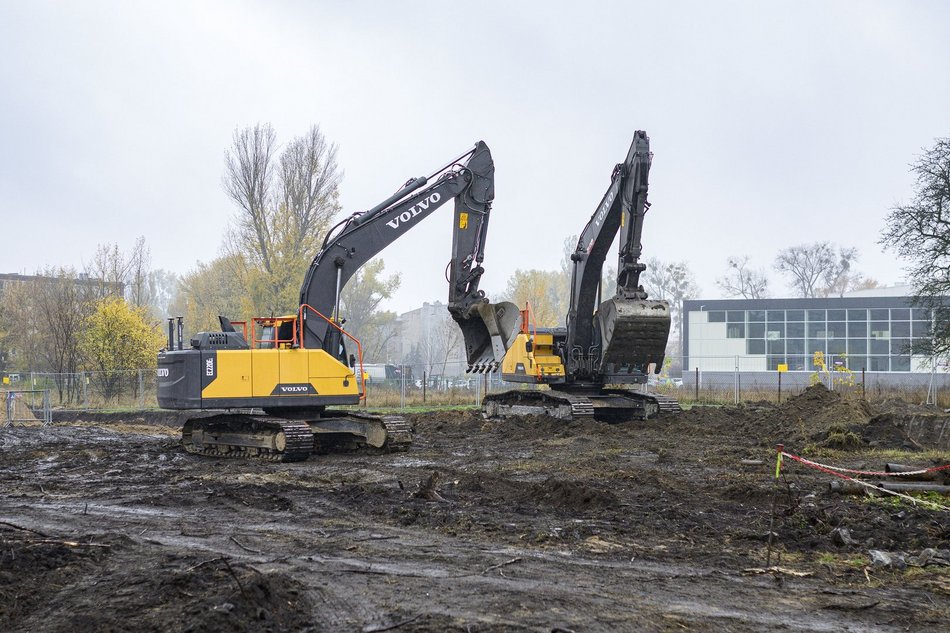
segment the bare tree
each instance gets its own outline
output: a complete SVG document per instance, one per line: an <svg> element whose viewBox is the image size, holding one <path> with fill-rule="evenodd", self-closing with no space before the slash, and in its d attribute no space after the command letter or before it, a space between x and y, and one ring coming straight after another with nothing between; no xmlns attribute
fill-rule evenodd
<svg viewBox="0 0 950 633"><path fill-rule="evenodd" d="M304 135L291 140L278 157L275 132L269 125L259 125L235 131L231 148L225 155L224 189L238 208L235 227L229 233L226 246L229 256L239 256L246 264L235 272L243 275L252 308L259 313L284 313L295 309L301 280L312 257L317 251L334 215L339 211L338 189L342 176L336 160L337 147L327 142L318 126L314 126Z"/></svg>
<svg viewBox="0 0 950 633"><path fill-rule="evenodd" d="M773 267L787 277L798 296L808 298L826 296L833 294L840 295L851 288L855 280L860 278L859 274L852 270L852 265L856 262L858 255L857 248L836 247L831 242L824 241L799 245L780 250Z"/></svg>
<svg viewBox="0 0 950 633"><path fill-rule="evenodd" d="M824 296L843 296L845 292L853 289L862 279L862 274L852 268L858 257L858 252L856 248L839 247L837 256L824 274L823 278L825 285L823 292Z"/></svg>
<svg viewBox="0 0 950 633"><path fill-rule="evenodd" d="M932 147L926 149L910 167L916 178L913 198L910 203L896 205L890 211L879 243L894 251L909 263L908 274L916 294L916 303L921 307L934 310L935 320L932 344L932 349L914 349L920 353L947 354L950 350L950 319L946 307L946 297L950 295L950 204L950 138L938 138Z"/></svg>
<svg viewBox="0 0 950 633"><path fill-rule="evenodd" d="M140 236L128 254L122 252L117 244L100 244L91 260L84 268L87 286L95 295L96 300L111 296L121 296L137 307L147 306L151 299L149 281L151 258L149 249L146 245L144 237Z"/></svg>
<svg viewBox="0 0 950 633"><path fill-rule="evenodd" d="M286 211L290 225L289 252L285 255L295 258L312 258L318 247L317 239L321 239L333 216L339 211L338 201L338 190L343 177L337 163L337 148L335 144L328 144L318 126L312 126L306 134L291 141L281 155L280 160L279 182L282 208Z"/></svg>
<svg viewBox="0 0 950 633"><path fill-rule="evenodd" d="M147 306L151 300L151 288L150 284L151 262L150 249L146 246L144 236L139 236L132 250L127 257L126 297L133 306L139 308Z"/></svg>
<svg viewBox="0 0 950 633"><path fill-rule="evenodd" d="M749 256L734 256L727 259L729 270L725 276L718 278L716 283L728 297L742 297L748 299L760 299L768 296L768 279L764 271L760 269L752 270L749 266Z"/></svg>
<svg viewBox="0 0 950 633"><path fill-rule="evenodd" d="M271 231L273 208L272 204L273 160L276 144L276 135L269 123L234 131L231 150L225 152L225 174L223 184L226 192L240 209L237 219L237 227L232 236L238 250L247 257L252 257L268 271L271 267Z"/></svg>

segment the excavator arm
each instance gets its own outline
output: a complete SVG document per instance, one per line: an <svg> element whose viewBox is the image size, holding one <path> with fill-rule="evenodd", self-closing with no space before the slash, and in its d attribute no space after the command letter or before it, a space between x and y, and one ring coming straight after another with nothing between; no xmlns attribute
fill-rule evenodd
<svg viewBox="0 0 950 633"><path fill-rule="evenodd" d="M604 382L645 382L647 367L652 364L656 372L662 363L670 324L669 307L665 302L649 302L639 282L639 275L646 267L639 262L643 219L647 209L648 176L651 163L649 139L644 131L636 131L624 162L614 168L608 189L582 233L571 258L574 263L564 356L566 373L572 380ZM601 282L605 258L619 230L621 236L617 291L615 298L600 303Z"/></svg>
<svg viewBox="0 0 950 633"><path fill-rule="evenodd" d="M494 166L489 147L480 140L475 146L429 176L412 179L393 195L372 209L348 217L329 232L321 249L314 258L302 284L300 295L303 319L303 344L305 348L321 348L342 360L339 329L316 315L323 315L335 323L340 324L339 304L342 289L360 267L452 198L455 202L452 255L448 270L450 311L462 329L471 364L483 362L492 354L490 327L482 319L480 311L495 320L494 311L478 287L483 268L484 246L494 189Z"/></svg>

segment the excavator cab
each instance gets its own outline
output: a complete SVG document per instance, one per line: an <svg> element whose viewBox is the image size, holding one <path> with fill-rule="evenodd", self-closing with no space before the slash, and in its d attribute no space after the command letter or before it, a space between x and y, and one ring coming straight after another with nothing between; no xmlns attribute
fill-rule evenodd
<svg viewBox="0 0 950 633"><path fill-rule="evenodd" d="M263 317L254 319L255 333L260 332L260 338L255 338L254 345L255 349L287 349L297 346L297 317L292 315L280 317Z"/></svg>

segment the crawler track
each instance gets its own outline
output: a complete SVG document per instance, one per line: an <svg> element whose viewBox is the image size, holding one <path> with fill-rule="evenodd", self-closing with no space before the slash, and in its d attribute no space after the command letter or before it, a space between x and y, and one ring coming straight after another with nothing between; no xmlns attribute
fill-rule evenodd
<svg viewBox="0 0 950 633"><path fill-rule="evenodd" d="M485 418L508 418L527 415L544 415L565 420L592 418L607 422L621 422L637 419L651 419L662 413L675 413L682 410L677 400L668 397L619 389L608 389L593 392L571 393L555 390L514 390L486 395L483 401L482 411Z"/></svg>
<svg viewBox="0 0 950 633"><path fill-rule="evenodd" d="M267 417L236 414L222 414L213 416L188 420L183 427L181 444L189 453L212 457L251 458L282 462L293 462L306 460L314 448L313 434L308 423Z"/></svg>
<svg viewBox="0 0 950 633"><path fill-rule="evenodd" d="M328 411L318 417L308 420L291 420L264 415L234 414L222 414L188 420L182 429L181 444L188 453L210 457L247 458L281 462L294 462L306 460L312 452L322 453L362 451L381 452L403 452L408 450L412 442L411 427L399 416L379 416L341 411Z"/></svg>

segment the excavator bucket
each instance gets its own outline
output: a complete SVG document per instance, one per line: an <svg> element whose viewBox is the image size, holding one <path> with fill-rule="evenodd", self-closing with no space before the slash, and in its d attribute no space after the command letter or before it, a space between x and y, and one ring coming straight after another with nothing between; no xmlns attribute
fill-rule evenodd
<svg viewBox="0 0 950 633"><path fill-rule="evenodd" d="M520 315L518 307L510 302L494 303L477 303L464 314L452 311L452 316L462 330L468 362L468 372L483 373L496 369L518 333L520 325Z"/></svg>
<svg viewBox="0 0 950 633"><path fill-rule="evenodd" d="M648 372L659 373L662 367L671 324L670 305L665 301L659 301L619 298L615 297L600 304L598 315L603 344L603 350L601 370L606 376L630 377L617 382L645 382ZM637 379L642 374L642 381Z"/></svg>

